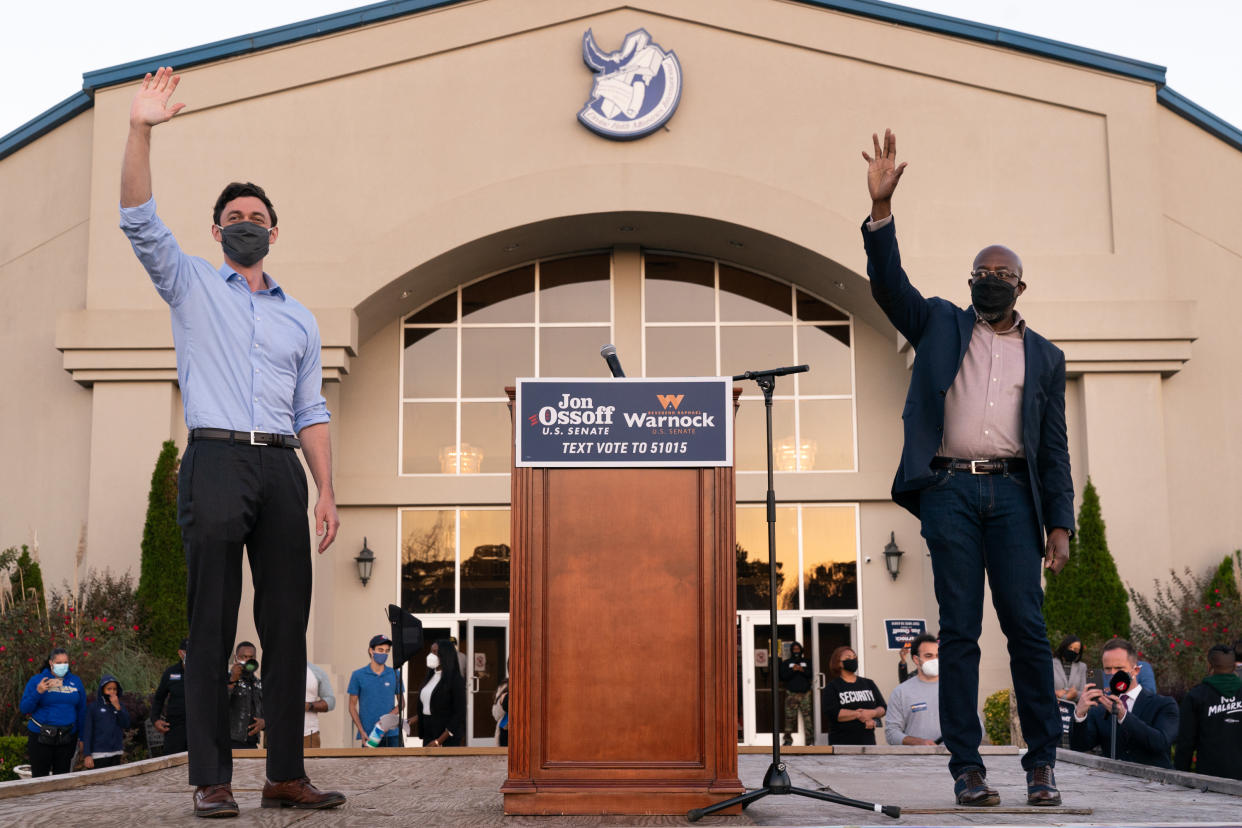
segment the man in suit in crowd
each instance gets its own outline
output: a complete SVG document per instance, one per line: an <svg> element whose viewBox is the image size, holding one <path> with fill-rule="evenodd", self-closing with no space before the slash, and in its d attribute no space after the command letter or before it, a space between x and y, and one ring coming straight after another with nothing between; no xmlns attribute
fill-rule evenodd
<svg viewBox="0 0 1242 828"><path fill-rule="evenodd" d="M1105 683L1110 685L1119 669L1125 671L1130 677L1125 690L1113 695L1089 682L1078 701L1070 735L1071 749L1085 752L1099 746L1103 756L1110 756L1111 749L1112 719L1116 719L1116 759L1171 769L1170 748L1178 734L1179 714L1175 700L1144 690L1137 680L1138 663L1135 647L1126 639L1114 638L1104 644L1101 659Z"/></svg>
<svg viewBox="0 0 1242 828"><path fill-rule="evenodd" d="M864 151L872 210L862 229L873 298L916 352L904 413L904 447L892 489L893 500L919 517L932 559L935 590L940 609L940 663L945 692L940 694L940 719L957 801L964 805L998 805L1000 795L988 785L979 749L982 733L977 711L984 575L988 579L1001 628L1007 639L1019 716L1028 751L1023 757L1029 805L1058 805L1062 801L1052 774L1061 726L1053 689L1052 668L1042 611L1041 561L1055 573L1065 565L1074 516L1064 405L1065 359L1062 351L1027 327L1014 305L1026 289L1021 261L1013 251L997 244L983 248L974 259L968 282L972 306L964 309L942 298L923 298L901 267L891 199L907 164L896 164L896 137L886 129L883 145L873 134L874 158Z"/></svg>

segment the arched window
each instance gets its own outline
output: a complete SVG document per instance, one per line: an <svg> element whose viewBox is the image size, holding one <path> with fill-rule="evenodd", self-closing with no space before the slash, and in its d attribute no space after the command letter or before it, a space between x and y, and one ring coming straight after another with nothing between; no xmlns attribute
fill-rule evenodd
<svg viewBox="0 0 1242 828"><path fill-rule="evenodd" d="M598 356L599 346L614 339L612 257L606 252L534 262L466 284L407 316L402 325L400 474L508 474L511 426L503 388L523 376L605 377L608 371ZM641 316L632 323L642 329L642 376L717 376L799 363L810 364L810 372L778 380L773 408L776 469L791 472L855 471L856 467L853 323L850 315L792 284L721 262L678 255L647 252L643 255ZM739 472L762 471L767 463L763 405L754 383L745 383L737 424L736 466Z"/></svg>
<svg viewBox="0 0 1242 828"><path fill-rule="evenodd" d="M644 371L646 376L718 376L804 363L811 365L810 372L778 379L773 402L774 459L778 471L852 471L856 469L852 321L849 315L793 285L718 262L671 255L646 254L644 261ZM738 414L736 434L736 468L740 471L766 470L765 411L753 401L763 399L754 383L743 383L743 403Z"/></svg>

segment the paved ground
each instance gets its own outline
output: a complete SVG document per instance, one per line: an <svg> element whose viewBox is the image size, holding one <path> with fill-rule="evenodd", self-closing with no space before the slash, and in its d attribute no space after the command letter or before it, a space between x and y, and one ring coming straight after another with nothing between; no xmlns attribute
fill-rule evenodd
<svg viewBox="0 0 1242 828"><path fill-rule="evenodd" d="M1016 756L989 756L989 781L1001 792L1003 809L1018 805L1019 814L992 809L966 812L955 811L944 756L856 756L798 755L786 757L793 785L813 789L828 785L844 796L902 806L907 812L899 821L866 811L793 796L768 796L737 817L706 817L699 825L734 826L764 825L779 826L890 824L896 826L943 825L1242 825L1242 797L1197 791L1061 762L1057 774L1066 810L1030 812L1025 806L1025 779ZM259 805L263 768L262 759L238 759L235 764L235 794L243 810L241 819L224 821L223 826L366 826L573 826L688 825L682 817L504 817L499 787L506 773L504 756L461 756L457 757L387 757L307 760L308 774L319 785L345 791L350 801L340 810L321 812L261 810ZM77 826L204 826L191 816L185 766L76 789L0 799L0 826ZM749 787L758 787L771 757L763 755L740 756L741 780ZM1091 814L1069 812L1092 808Z"/></svg>

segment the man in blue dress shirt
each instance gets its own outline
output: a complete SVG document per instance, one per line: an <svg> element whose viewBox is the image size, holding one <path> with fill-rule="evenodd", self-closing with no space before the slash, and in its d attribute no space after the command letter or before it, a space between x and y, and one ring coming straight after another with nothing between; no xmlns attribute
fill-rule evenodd
<svg viewBox="0 0 1242 828"><path fill-rule="evenodd" d="M242 548L247 549L255 594L254 613L265 658L263 676L268 739L267 776L262 802L263 807L327 808L344 803L341 793L318 791L304 775L302 741L306 659L305 637L311 597L310 537L306 519L308 492L306 475L294 449L301 447L319 492L314 514L321 554L333 542L339 526L332 485L329 416L321 390L320 336L313 314L286 293L263 268L264 257L278 236L276 211L263 189L250 183L228 185L215 203L211 235L223 248L223 267L186 254L156 214L151 185L150 140L152 127L172 119L185 105L169 103L180 78L165 66L147 75L133 99L121 178L121 226L158 292L170 308L189 442L180 466L178 508L187 561L189 630L185 676L190 783L195 785L195 816L237 816L238 808L231 791L232 760L225 678L240 604Z"/></svg>

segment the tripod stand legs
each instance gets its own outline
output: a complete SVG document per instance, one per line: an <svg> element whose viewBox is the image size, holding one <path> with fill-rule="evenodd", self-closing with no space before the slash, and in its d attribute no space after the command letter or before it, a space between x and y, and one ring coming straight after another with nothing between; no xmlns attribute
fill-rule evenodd
<svg viewBox="0 0 1242 828"><path fill-rule="evenodd" d="M896 806L880 805L821 791L815 791L792 786L785 765L781 764L770 765L764 777L763 787L701 809L693 809L687 813L687 819L693 823L705 816L738 805L744 809L751 803L769 795L796 795L885 814L892 818L900 817L900 808Z"/></svg>

